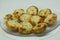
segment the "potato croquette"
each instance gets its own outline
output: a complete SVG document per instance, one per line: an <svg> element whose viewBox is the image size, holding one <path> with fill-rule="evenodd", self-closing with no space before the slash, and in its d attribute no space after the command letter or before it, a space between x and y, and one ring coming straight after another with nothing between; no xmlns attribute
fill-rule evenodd
<svg viewBox="0 0 60 40"><path fill-rule="evenodd" d="M35 6L30 6L26 11L27 14L36 15L38 14L38 8Z"/></svg>
<svg viewBox="0 0 60 40"><path fill-rule="evenodd" d="M28 22L22 22L20 27L17 29L19 29L19 33L26 34L30 34L32 31L33 26Z"/></svg>

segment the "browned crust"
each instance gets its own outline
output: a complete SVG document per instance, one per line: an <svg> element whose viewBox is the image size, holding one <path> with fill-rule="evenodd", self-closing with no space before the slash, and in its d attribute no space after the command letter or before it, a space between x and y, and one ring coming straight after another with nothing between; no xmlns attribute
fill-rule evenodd
<svg viewBox="0 0 60 40"><path fill-rule="evenodd" d="M33 28L34 33L38 34L43 33L44 33L45 29L46 31L47 25L44 23L41 24L40 22L40 26L39 24L36 29Z"/></svg>
<svg viewBox="0 0 60 40"><path fill-rule="evenodd" d="M17 32L18 30L18 28L14 26L8 24L8 22L6 22L6 25L8 29L14 32Z"/></svg>
<svg viewBox="0 0 60 40"><path fill-rule="evenodd" d="M37 13L36 16L38 13L38 8L35 6L31 6L27 8L26 13L30 7L33 7L37 9ZM34 14L32 14L30 15L34 16Z"/></svg>

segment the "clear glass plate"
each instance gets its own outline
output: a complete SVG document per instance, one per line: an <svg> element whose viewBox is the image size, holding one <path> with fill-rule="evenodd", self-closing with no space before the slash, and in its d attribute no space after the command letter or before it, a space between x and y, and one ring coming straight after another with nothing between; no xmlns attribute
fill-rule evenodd
<svg viewBox="0 0 60 40"><path fill-rule="evenodd" d="M45 36L50 32L57 28L59 26L60 22L60 14L58 12L54 11L53 12L57 14L57 20L52 26L47 28L46 32L42 33L44 34L40 34L36 35L38 34L33 34L33 33L29 35L23 35L17 32L13 32L7 29L5 24L4 17L1 19L1 27L5 32L9 34L17 37L17 36L20 37L38 37Z"/></svg>

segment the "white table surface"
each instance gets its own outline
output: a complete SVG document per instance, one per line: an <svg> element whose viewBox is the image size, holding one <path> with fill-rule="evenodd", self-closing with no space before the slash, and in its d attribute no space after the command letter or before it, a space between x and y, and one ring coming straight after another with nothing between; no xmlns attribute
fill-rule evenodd
<svg viewBox="0 0 60 40"><path fill-rule="evenodd" d="M23 8L25 11L27 7L31 5L35 5L40 9L44 8L42 9L47 8L49 8L53 10L57 10L55 11L60 12L60 0L0 0L0 20L1 22L1 18L7 13L12 13L14 9L21 8ZM53 31L55 32L54 35L43 40L60 40L60 25L58 28ZM9 38L8 37L4 37L4 33L2 29L0 27L0 40L13 40ZM21 40L35 40L35 39L22 39L21 37ZM37 38L36 40L39 40ZM17 40L19 40L18 38ZM28 38L28 37L27 36L27 38Z"/></svg>

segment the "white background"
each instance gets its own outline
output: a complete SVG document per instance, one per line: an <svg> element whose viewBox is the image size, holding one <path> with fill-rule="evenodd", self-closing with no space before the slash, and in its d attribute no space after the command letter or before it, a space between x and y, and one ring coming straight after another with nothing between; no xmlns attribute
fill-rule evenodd
<svg viewBox="0 0 60 40"><path fill-rule="evenodd" d="M0 21L2 17L4 17L5 14L7 14L7 13L12 13L14 9L23 8L25 11L29 6L34 5L37 6L39 9L49 8L53 10L56 10L57 12L60 12L60 0L0 0ZM43 40L59 40L60 39L60 26L56 30L53 31L57 33L54 33L54 35ZM13 40L7 37L4 37L4 33L0 27L0 40ZM27 39L24 39L22 38L20 40L28 40L28 36ZM31 39L31 40L35 40L35 39ZM36 40L38 40L37 38ZM30 40L30 39L29 39Z"/></svg>

